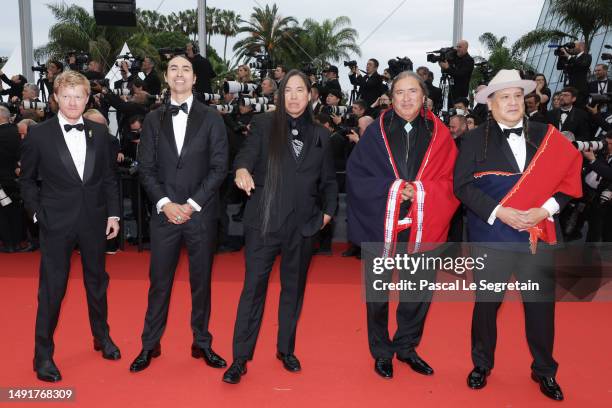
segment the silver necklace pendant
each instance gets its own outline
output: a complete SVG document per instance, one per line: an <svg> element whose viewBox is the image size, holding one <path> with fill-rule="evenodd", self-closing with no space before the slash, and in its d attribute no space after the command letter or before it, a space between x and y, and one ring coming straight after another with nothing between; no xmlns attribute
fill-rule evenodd
<svg viewBox="0 0 612 408"><path fill-rule="evenodd" d="M291 133L293 136L297 136L299 133L298 129L293 129L292 128Z"/></svg>

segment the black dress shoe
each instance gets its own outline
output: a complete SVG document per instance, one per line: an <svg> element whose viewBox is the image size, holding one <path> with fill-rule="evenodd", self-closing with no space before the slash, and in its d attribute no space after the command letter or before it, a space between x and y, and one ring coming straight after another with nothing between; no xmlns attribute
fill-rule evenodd
<svg viewBox="0 0 612 408"><path fill-rule="evenodd" d="M130 372L137 372L141 371L145 369L149 366L152 359L161 356L161 347L159 343L152 349L142 349L140 353L132 363L130 367Z"/></svg>
<svg viewBox="0 0 612 408"><path fill-rule="evenodd" d="M360 257L361 253L361 248L355 245L352 245L340 255L343 257Z"/></svg>
<svg viewBox="0 0 612 408"><path fill-rule="evenodd" d="M434 371L425 361L415 354L408 357L402 357L398 356L397 359L409 365L414 371L423 375L433 375Z"/></svg>
<svg viewBox="0 0 612 408"><path fill-rule="evenodd" d="M539 383L541 392L548 397L554 400L559 401L563 401L564 397L561 389L554 377L539 376L532 372L531 376L534 381Z"/></svg>
<svg viewBox="0 0 612 408"><path fill-rule="evenodd" d="M193 357L198 359L203 358L207 365L216 368L223 368L227 366L227 364L225 360L214 352L210 347L205 349L198 346L192 343L191 352Z"/></svg>
<svg viewBox="0 0 612 408"><path fill-rule="evenodd" d="M58 368L55 364L52 359L34 362L34 370L37 374L37 379L48 382L59 382L62 378Z"/></svg>
<svg viewBox="0 0 612 408"><path fill-rule="evenodd" d="M93 346L95 351L102 351L103 358L110 360L120 360L121 356L119 348L115 345L110 337L104 341L97 339L99 338L94 338Z"/></svg>
<svg viewBox="0 0 612 408"><path fill-rule="evenodd" d="M467 378L467 383L469 388L476 389L480 389L485 387L487 383L487 378L490 374L490 370L480 367L475 367L469 374Z"/></svg>
<svg viewBox="0 0 612 408"><path fill-rule="evenodd" d="M301 365L297 357L293 354L284 354L277 351L276 357L283 362L283 365L286 370L292 372L297 372L301 371Z"/></svg>
<svg viewBox="0 0 612 408"><path fill-rule="evenodd" d="M391 358L376 358L375 360L374 369L377 374L386 379L393 379L393 366Z"/></svg>
<svg viewBox="0 0 612 408"><path fill-rule="evenodd" d="M228 383L232 384L236 384L240 382L242 376L247 373L246 360L234 360L231 365L226 371L223 376L222 381Z"/></svg>

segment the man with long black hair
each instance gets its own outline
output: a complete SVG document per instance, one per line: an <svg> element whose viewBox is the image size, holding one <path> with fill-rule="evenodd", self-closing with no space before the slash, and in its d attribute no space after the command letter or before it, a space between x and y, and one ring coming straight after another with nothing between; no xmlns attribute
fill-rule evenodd
<svg viewBox="0 0 612 408"><path fill-rule="evenodd" d="M277 348L277 357L289 372L301 371L301 364L294 354L297 324L302 305L308 269L311 261L313 236L329 222L337 204L337 187L328 130L314 123L310 95L310 80L300 71L292 70L282 80L279 90L279 99L276 112L262 114L252 120L250 132L234 163L236 185L249 195L244 217L245 235L245 281L239 302L233 342L233 363L223 376L223 381L234 384L246 373L246 362L252 358L261 323L269 275L277 254L282 253L280 272L281 286Z"/></svg>

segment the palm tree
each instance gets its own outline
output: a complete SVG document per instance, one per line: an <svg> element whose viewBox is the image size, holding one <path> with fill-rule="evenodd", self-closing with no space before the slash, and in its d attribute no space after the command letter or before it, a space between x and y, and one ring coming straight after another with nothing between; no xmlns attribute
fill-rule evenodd
<svg viewBox="0 0 612 408"><path fill-rule="evenodd" d="M227 43L228 37L235 37L238 33L240 21L240 15L230 10L220 10L217 17L216 25L218 29L218 33L224 36L224 41L223 60L227 65L226 55Z"/></svg>
<svg viewBox="0 0 612 408"><path fill-rule="evenodd" d="M206 37L207 46L210 46L211 36L219 33L219 28L217 24L218 19L218 15L220 10L214 7L207 8L206 9L205 23L206 25L206 31L207 39Z"/></svg>
<svg viewBox="0 0 612 408"><path fill-rule="evenodd" d="M532 46L550 42L558 42L567 37L574 39L582 38L584 40L587 53L590 49L591 43L595 34L600 30L612 26L612 7L609 0L550 0L550 6L549 10L553 17L559 19L558 27L561 29L536 29L526 34L519 39L516 44L521 51L526 51Z"/></svg>
<svg viewBox="0 0 612 408"><path fill-rule="evenodd" d="M358 35L357 31L351 27L351 21L349 17L342 16L334 19L326 19L319 23L312 19L306 19L303 24L303 30L300 36L300 43L303 49L297 52L302 52L303 58L307 57L311 61L321 61L326 63L333 62L338 62L342 59L349 59L351 54L355 54L361 57L361 51L356 42Z"/></svg>
<svg viewBox="0 0 612 408"><path fill-rule="evenodd" d="M271 8L268 4L265 8L255 7L248 21L240 20L244 24L239 30L240 33L246 33L247 37L240 40L234 45L233 50L237 52L236 56L238 60L244 58L248 55L255 53L259 53L264 51L275 61L276 57L288 52L296 38L297 30L296 31L297 20L293 17L282 17L279 13L278 6L274 3Z"/></svg>

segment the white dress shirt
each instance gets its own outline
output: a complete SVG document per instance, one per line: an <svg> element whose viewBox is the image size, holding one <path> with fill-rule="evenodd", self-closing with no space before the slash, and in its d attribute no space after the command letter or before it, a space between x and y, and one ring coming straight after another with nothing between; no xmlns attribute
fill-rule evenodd
<svg viewBox="0 0 612 408"><path fill-rule="evenodd" d="M526 140L523 132L520 136L513 133L511 133L507 140L515 158L517 164L521 172L523 172L526 164ZM558 212L560 208L554 197L550 197L542 206L542 208L546 209L549 214L549 219L552 220L552 216ZM493 225L496 218L496 214L501 205L497 205L491 214L488 220L489 225ZM498 124L502 130L511 129L511 128L500 123ZM514 128L518 128L523 127L523 120L513 127Z"/></svg>
<svg viewBox="0 0 612 408"><path fill-rule="evenodd" d="M185 140L188 115L180 109L177 114L172 117L173 130L178 154L180 155ZM162 211L162 207L166 204L172 201L167 197L163 197L157 202L156 207L159 214ZM201 211L201 206L192 199L190 197L186 202L196 211ZM193 94L183 102L187 103L188 108L188 112L190 112L193 101ZM181 104L177 103L173 98L170 104L180 106Z"/></svg>
<svg viewBox="0 0 612 408"><path fill-rule="evenodd" d="M80 178L83 181L84 168L87 148L85 131L79 131L74 128L67 132L63 126L67 124L72 125L62 114L61 112L58 112L58 120L66 143ZM75 124L84 124L82 116Z"/></svg>

